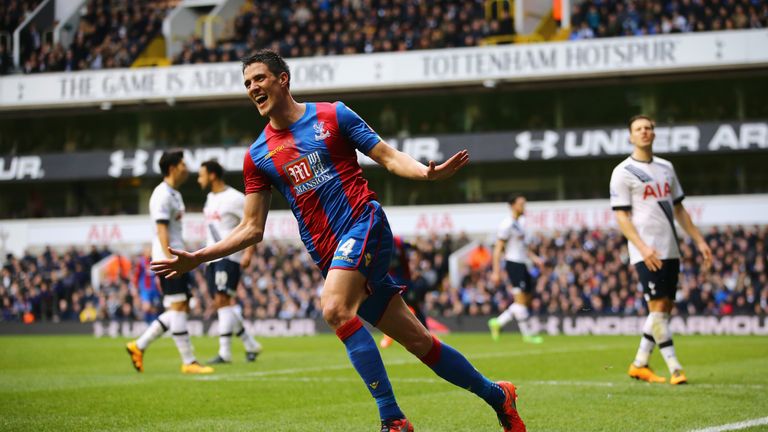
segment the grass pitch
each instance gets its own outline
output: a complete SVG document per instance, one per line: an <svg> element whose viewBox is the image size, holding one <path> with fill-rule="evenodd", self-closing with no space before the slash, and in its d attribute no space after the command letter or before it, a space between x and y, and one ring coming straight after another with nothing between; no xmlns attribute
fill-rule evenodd
<svg viewBox="0 0 768 432"><path fill-rule="evenodd" d="M144 374L134 372L124 348L125 339L97 339L86 336L52 336L0 337L0 430L51 431L68 430L130 431L134 430L205 431L304 431L325 430L359 432L379 431L376 405L349 363L343 346L332 334L313 337L260 339L266 350L255 363L245 364L241 342L234 339L235 363L218 367L214 376L183 376L179 371L180 359L171 339L157 340L147 351ZM518 407L530 431L685 431L765 417L768 413L768 338L761 337L734 337L676 336L675 343L679 359L686 367L689 386L652 385L628 379L626 372L640 337L547 337L543 345L524 345L517 335L505 334L497 344L485 334L444 335L443 340L463 352L481 372L493 379L508 379L520 387ZM477 397L443 381L397 344L382 352L399 403L419 432L476 431L500 431L494 413ZM193 340L199 359L205 360L216 354L217 338L197 338ZM657 351L651 361L656 371L669 376ZM768 430L766 425L741 430Z"/></svg>

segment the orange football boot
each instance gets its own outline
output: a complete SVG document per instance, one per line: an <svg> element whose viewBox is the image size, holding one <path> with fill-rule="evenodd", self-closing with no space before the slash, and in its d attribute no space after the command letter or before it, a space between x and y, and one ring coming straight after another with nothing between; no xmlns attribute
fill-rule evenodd
<svg viewBox="0 0 768 432"><path fill-rule="evenodd" d="M504 392L505 396L505 399L501 409L497 413L500 425L503 427L504 432L526 432L526 428L524 423L520 417L516 408L516 403L517 397L516 392L516 388L512 383L504 381L500 381L495 384L500 386Z"/></svg>
<svg viewBox="0 0 768 432"><path fill-rule="evenodd" d="M631 364L628 371L628 375L632 378L639 380L645 381L651 383L662 383L666 382L666 378L657 375L647 366L642 367L638 367L633 364Z"/></svg>

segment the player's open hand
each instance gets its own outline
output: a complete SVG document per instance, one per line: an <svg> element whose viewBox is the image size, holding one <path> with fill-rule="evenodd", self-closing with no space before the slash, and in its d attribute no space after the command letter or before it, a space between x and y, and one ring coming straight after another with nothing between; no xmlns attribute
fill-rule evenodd
<svg viewBox="0 0 768 432"><path fill-rule="evenodd" d="M649 270L653 272L660 270L662 267L662 262L659 258L658 253L655 249L649 247L641 251L642 256L644 262Z"/></svg>
<svg viewBox="0 0 768 432"><path fill-rule="evenodd" d="M162 277L169 278L174 278L192 270L199 264L193 254L183 250L174 249L169 247L168 249L171 254L174 255L174 258L164 259L152 261L150 265L151 270Z"/></svg>
<svg viewBox="0 0 768 432"><path fill-rule="evenodd" d="M433 161L429 162L426 176L427 180L442 180L453 176L457 171L465 166L469 161L468 151L465 149L458 152L442 164L438 165Z"/></svg>

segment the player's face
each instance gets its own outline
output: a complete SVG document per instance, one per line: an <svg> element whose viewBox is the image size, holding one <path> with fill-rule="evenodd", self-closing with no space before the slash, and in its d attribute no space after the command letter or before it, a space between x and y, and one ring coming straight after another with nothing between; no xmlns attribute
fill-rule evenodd
<svg viewBox="0 0 768 432"><path fill-rule="evenodd" d="M268 68L266 64L257 62L251 64L246 67L243 74L245 86L249 97L257 108L262 116L268 116L276 104L278 104L282 96L283 86L287 86L287 74L283 74L279 77L274 75Z"/></svg>
<svg viewBox="0 0 768 432"><path fill-rule="evenodd" d="M183 158L176 166L171 168L172 172L172 175L174 175L176 183L180 185L184 183L187 179L189 174L188 168Z"/></svg>
<svg viewBox="0 0 768 432"><path fill-rule="evenodd" d="M654 126L652 122L646 119L638 119L633 122L630 128L630 142L635 146L643 148L649 147L652 145L655 138Z"/></svg>
<svg viewBox="0 0 768 432"><path fill-rule="evenodd" d="M198 173L198 177L197 181L203 191L209 190L211 182L210 176L207 170L204 166L201 166Z"/></svg>
<svg viewBox="0 0 768 432"><path fill-rule="evenodd" d="M516 214L524 214L525 210L526 203L526 199L524 198L518 198L513 204L511 207Z"/></svg>

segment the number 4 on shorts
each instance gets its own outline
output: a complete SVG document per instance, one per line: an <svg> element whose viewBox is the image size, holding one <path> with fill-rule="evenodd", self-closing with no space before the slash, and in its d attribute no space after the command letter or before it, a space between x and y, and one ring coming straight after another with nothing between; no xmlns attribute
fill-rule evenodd
<svg viewBox="0 0 768 432"><path fill-rule="evenodd" d="M343 256L348 256L353 250L353 248L356 242L356 239L352 238L349 239L339 246L338 251L342 253Z"/></svg>

